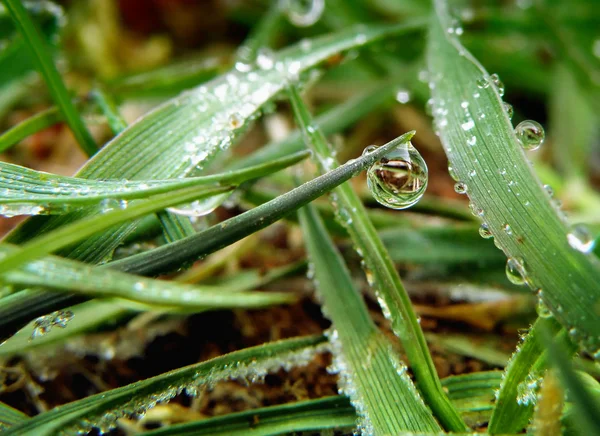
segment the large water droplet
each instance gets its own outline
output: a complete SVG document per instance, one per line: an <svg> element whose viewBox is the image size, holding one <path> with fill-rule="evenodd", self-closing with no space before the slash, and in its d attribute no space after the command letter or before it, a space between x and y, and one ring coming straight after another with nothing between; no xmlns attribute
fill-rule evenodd
<svg viewBox="0 0 600 436"><path fill-rule="evenodd" d="M591 234L589 230L584 224L578 224L571 227L567 236L568 241L570 246L575 249L581 252L586 253L590 253L594 247L595 241Z"/></svg>
<svg viewBox="0 0 600 436"><path fill-rule="evenodd" d="M486 223L482 223L479 229L479 233L482 238L487 239L493 237L488 225Z"/></svg>
<svg viewBox="0 0 600 436"><path fill-rule="evenodd" d="M519 257L509 258L506 265L506 276L510 282L516 285L522 285L526 283L526 279L527 277L523 259Z"/></svg>
<svg viewBox="0 0 600 436"><path fill-rule="evenodd" d="M393 150L372 165L367 171L367 179L368 187L372 195L380 204L393 209L402 209L410 207L420 200L426 190L428 179L428 172L426 164L419 152L409 143ZM373 150L370 145L362 154L369 153Z"/></svg>
<svg viewBox="0 0 600 436"><path fill-rule="evenodd" d="M292 24L298 27L306 27L314 25L321 18L325 4L325 0L280 0L280 7L285 13Z"/></svg>
<svg viewBox="0 0 600 436"><path fill-rule="evenodd" d="M198 200L186 205L176 207L166 208L170 212L179 215L193 217L199 217L204 216L212 212L226 200L232 193L228 192L222 194L216 195L202 200Z"/></svg>
<svg viewBox="0 0 600 436"><path fill-rule="evenodd" d="M66 310L67 311L60 310L52 313L38 318L34 321L34 329L31 336L32 340L38 337L40 337L48 333L54 327L65 328L67 324L74 316L73 312Z"/></svg>
<svg viewBox="0 0 600 436"><path fill-rule="evenodd" d="M545 138L545 133L543 127L535 121L531 120L525 120L518 124L515 129L515 133L520 144L527 150L535 150L542 144Z"/></svg>

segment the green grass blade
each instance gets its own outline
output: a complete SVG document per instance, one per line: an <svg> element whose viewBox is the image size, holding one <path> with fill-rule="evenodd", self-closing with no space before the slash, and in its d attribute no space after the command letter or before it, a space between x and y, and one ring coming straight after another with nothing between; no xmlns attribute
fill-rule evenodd
<svg viewBox="0 0 600 436"><path fill-rule="evenodd" d="M362 203L350 184L344 184L335 189L331 201L335 206L342 222L347 230L373 277L372 282L385 315L391 321L394 332L401 340L417 382L425 400L446 429L457 431L463 431L467 429L458 412L454 409L442 388L424 336L408 295L401 282L400 278L392 261L368 216ZM289 93L297 121L305 135L307 144L313 152L313 157L322 172L335 168L337 164L322 132L313 125L311 116L296 89L291 86ZM400 147L407 144L415 133L411 132L401 136Z"/></svg>
<svg viewBox="0 0 600 436"><path fill-rule="evenodd" d="M322 304L322 311L333 323L329 336L334 356L333 366L339 373L339 390L349 396L359 416L358 430L366 434L399 434L404 431L440 431L439 426L422 400L407 374L406 369L392 349L391 344L376 327L370 317L366 305L354 285L341 255L337 252L313 206L309 205L299 211L299 217L306 243L309 260L314 273L315 284Z"/></svg>
<svg viewBox="0 0 600 436"><path fill-rule="evenodd" d="M108 124L113 133L117 135L127 128L127 124L125 120L120 114L116 103L110 94L106 93L102 88L98 87L91 92L91 96L107 119Z"/></svg>
<svg viewBox="0 0 600 436"><path fill-rule="evenodd" d="M315 354L320 351L324 342L324 337L307 337L279 341L237 351L203 362L178 369L154 377L82 399L53 409L28 420L5 431L4 435L35 436L50 435L60 431L89 431L94 424L105 431L114 426L116 419L129 414L143 413L157 403L167 401L185 389L189 394L196 395L205 387L209 387L221 380L235 378L259 380L269 372L283 368L287 369L309 363Z"/></svg>
<svg viewBox="0 0 600 436"><path fill-rule="evenodd" d="M216 225L195 235L173 243L111 263L111 268L143 275L157 275L162 272L173 271L208 254L235 242L269 225L327 192L357 174L398 144L398 140L394 140L366 156L362 157L327 174L319 177L265 204ZM78 297L63 295L46 295L39 291L23 291L0 301L0 337L7 337L35 317L82 301Z"/></svg>
<svg viewBox="0 0 600 436"><path fill-rule="evenodd" d="M240 47L238 47L236 60L239 62L238 66L242 69L253 69L252 65L256 60L260 50L270 47L273 39L277 35L282 19L282 9L280 4L273 2L270 6L265 14L262 18L252 29L249 35Z"/></svg>
<svg viewBox="0 0 600 436"><path fill-rule="evenodd" d="M60 122L63 120L63 114L55 107L51 107L27 119L13 127L0 136L0 153L4 152L14 145L31 135L37 132Z"/></svg>
<svg viewBox="0 0 600 436"><path fill-rule="evenodd" d="M70 291L96 297L117 297L148 304L188 308L193 310L210 308L253 307L289 302L295 299L293 295L282 293L267 293L237 292L237 288L227 289L220 287L183 285L172 281L155 280L139 277L116 271L102 269L75 261L53 257L47 257L41 261L33 261L21 268L3 272L2 282L9 285L19 286L42 287L63 291ZM0 246L0 251L6 258L19 249L17 247L4 244Z"/></svg>
<svg viewBox="0 0 600 436"><path fill-rule="evenodd" d="M22 423L29 419L27 415L20 411L4 403L0 402L0 430L5 430L10 427L14 425ZM353 409L352 412L353 415Z"/></svg>
<svg viewBox="0 0 600 436"><path fill-rule="evenodd" d="M11 15L14 23L25 40L29 49L31 52L40 72L46 81L50 92L59 107L79 144L84 151L90 156L96 153L98 148L82 120L77 110L71 102L71 98L53 62L48 46L35 26L28 15L20 0L2 0Z"/></svg>
<svg viewBox="0 0 600 436"><path fill-rule="evenodd" d="M547 358L543 344L539 337L539 329L545 328L552 332L553 336L564 335L564 331L553 318L538 318L523 341L519 346L506 367L497 397L496 404L488 428L490 434L518 433L527 426L534 410L536 395L535 390L547 366Z"/></svg>
<svg viewBox="0 0 600 436"><path fill-rule="evenodd" d="M305 431L320 431L329 429L334 430L355 425L356 416L354 410L348 400L342 396L337 396L269 407L226 415L205 420L170 426L144 433L148 436L160 436L177 435L244 436L250 434L254 436L265 436L291 433Z"/></svg>
<svg viewBox="0 0 600 436"><path fill-rule="evenodd" d="M61 176L38 171L12 164L0 162L0 213L4 215L35 214L59 214L69 210L101 204L105 209L112 204L104 200L128 200L144 199L157 195L170 193L187 188L219 185L238 185L249 180L266 176L296 163L308 156L308 152L304 151L258 165L208 176L162 180L129 181L117 180L90 180L81 178Z"/></svg>
<svg viewBox="0 0 600 436"><path fill-rule="evenodd" d="M556 343L550 331L544 327L540 329L540 338L547 350L550 362L557 368L561 382L563 387L568 390L568 397L574 403L573 410L574 414L578 417L577 426L580 430L580 434L591 435L595 435L600 434L600 403L597 396L592 394L577 375L572 366L570 351L560 344Z"/></svg>
<svg viewBox="0 0 600 436"><path fill-rule="evenodd" d="M504 110L501 97L487 72L462 46L454 33L449 33L447 29L455 29L444 1L436 0L436 14L432 17L427 54L435 122L451 165L458 179L466 185L467 194L475 207L483 211L485 221L499 246L509 258L521 262L525 281L534 289L556 318L586 350L593 354L600 350L600 325L597 321L597 308L600 303L600 262L594 256L583 253L571 247L567 238L569 230L548 194L528 164L524 151L517 139L509 118Z"/></svg>

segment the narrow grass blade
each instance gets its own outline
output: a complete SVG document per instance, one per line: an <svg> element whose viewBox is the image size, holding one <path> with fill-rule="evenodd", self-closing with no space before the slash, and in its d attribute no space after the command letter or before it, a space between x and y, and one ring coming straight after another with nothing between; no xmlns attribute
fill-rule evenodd
<svg viewBox="0 0 600 436"><path fill-rule="evenodd" d="M111 95L106 93L102 88L98 87L91 92L91 96L107 119L108 124L113 133L117 135L127 128L127 124L125 120L120 114L116 103L113 99Z"/></svg>
<svg viewBox="0 0 600 436"><path fill-rule="evenodd" d="M309 205L298 212L316 285L324 314L331 319L333 326L329 336L334 356L333 366L339 373L338 384L341 392L349 396L359 416L358 428L361 434L399 434L404 431L440 431L439 426L422 400L407 374L406 369L394 352L389 342L376 327L370 317L366 305L355 288L346 265L330 239L314 207Z"/></svg>
<svg viewBox="0 0 600 436"><path fill-rule="evenodd" d="M488 427L489 434L502 434L519 432L526 427L533 413L536 397L536 390L543 373L547 366L547 358L544 346L539 337L539 330L544 327L554 335L564 335L564 332L553 318L538 318L523 341L519 346L506 367L497 397L496 405Z"/></svg>
<svg viewBox="0 0 600 436"><path fill-rule="evenodd" d="M58 431L87 432L94 426L106 431L114 426L119 417L143 413L157 403L168 401L185 390L188 394L196 395L205 387L211 387L220 380L241 378L245 380L258 381L268 373L282 368L287 369L308 364L317 352L321 351L326 339L322 337L307 337L279 341L237 351L203 362L171 371L158 376L85 398L53 409L12 427L5 431L4 435L34 436L51 435Z"/></svg>
<svg viewBox="0 0 600 436"><path fill-rule="evenodd" d="M442 388L425 339L408 295L402 284L392 261L368 216L362 203L349 184L344 184L335 189L331 200L342 223L345 227L366 264L367 274L372 274L371 282L377 292L378 300L386 317L391 320L393 332L401 339L419 387L427 403L446 429L460 431L468 429L451 404ZM291 86L289 93L297 121L305 135L307 144L313 152L314 159L322 172L335 168L337 164L322 132L312 124L311 116L295 88ZM399 146L405 146L415 133L411 131L400 138Z"/></svg>
<svg viewBox="0 0 600 436"><path fill-rule="evenodd" d="M209 228L195 235L159 248L110 263L110 268L143 275L157 275L161 273L176 270L208 254L235 242L269 225L327 192L360 172L397 145L399 140L394 140L375 151L309 182L265 204ZM0 325L1 337L7 337L35 317L82 301L76 296L46 294L32 290L20 292L0 301Z"/></svg>
<svg viewBox="0 0 600 436"><path fill-rule="evenodd" d="M268 57L270 50L267 48L271 46L272 41L277 34L282 20L282 8L280 4L272 2L267 11L258 23L254 25L249 35L243 43L237 50L236 62L236 67L241 70L246 69L252 69L261 49L263 50L263 55Z"/></svg>
<svg viewBox="0 0 600 436"><path fill-rule="evenodd" d="M593 256L571 247L568 240L569 229L550 197L528 164L523 148L518 141L493 79L462 45L453 31L454 25L443 0L436 0L436 12L432 18L427 53L435 123L456 177L460 181L459 190L467 193L474 207L482 210L485 222L495 239L495 243L503 250L521 277L538 295L556 318L586 350L593 354L600 350L600 325L596 308L600 302L600 262Z"/></svg>
<svg viewBox="0 0 600 436"><path fill-rule="evenodd" d="M205 420L170 426L144 433L148 436L196 435L225 436L244 436L250 434L254 436L264 436L309 431L337 430L347 427L354 427L356 418L354 410L347 398L341 396L310 400L230 414Z"/></svg>
<svg viewBox="0 0 600 436"><path fill-rule="evenodd" d="M71 98L53 62L50 52L46 43L28 15L20 0L2 0L11 15L15 25L19 30L26 42L28 47L32 54L40 72L46 81L50 92L59 107L79 144L86 153L91 156L98 150L98 148L82 120L78 112L71 102Z"/></svg>
<svg viewBox="0 0 600 436"><path fill-rule="evenodd" d="M548 352L548 356L551 363L555 366L558 371L563 387L568 390L568 397L574 403L574 407L573 411L579 419L577 425L581 433L587 435L595 435L600 434L600 403L597 398L591 394L576 373L571 364L571 353L561 345L556 343L550 331L543 326L540 330L540 338Z"/></svg>
<svg viewBox="0 0 600 436"><path fill-rule="evenodd" d="M0 402L0 430L5 430L14 425L22 423L29 419L27 415L20 411L4 403ZM353 409L352 412L353 415Z"/></svg>
<svg viewBox="0 0 600 436"><path fill-rule="evenodd" d="M0 136L0 153L4 152L14 145L31 135L37 132L60 122L63 120L63 114L55 107L51 107L27 119L13 127Z"/></svg>
<svg viewBox="0 0 600 436"><path fill-rule="evenodd" d="M113 208L118 201L111 202L106 200L126 200L145 199L155 195L170 193L186 188L215 185L237 185L249 180L266 176L296 163L308 156L308 152L304 151L262 164L233 171L206 176L175 179L135 181L123 180L93 180L62 176L38 171L12 164L0 162L0 214L6 215L33 214L59 214L77 208L99 205L104 209Z"/></svg>

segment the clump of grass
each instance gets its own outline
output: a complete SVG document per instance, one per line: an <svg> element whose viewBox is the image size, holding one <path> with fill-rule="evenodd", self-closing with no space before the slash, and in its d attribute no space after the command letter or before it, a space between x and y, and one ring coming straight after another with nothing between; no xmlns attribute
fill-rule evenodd
<svg viewBox="0 0 600 436"><path fill-rule="evenodd" d="M32 435L142 428L139 419L153 407L183 394L197 398L226 378L260 384L268 373L307 365L324 352L333 356L329 372L337 375L339 396L310 399L160 427L150 434L266 434L343 429L374 435L464 433L504 434L558 432L589 434L598 430L598 371L593 360L600 358L600 263L593 251L598 197L592 186L594 170L585 160L596 134L600 40L589 30L600 24L592 1L578 0L572 9L550 1L524 7L450 5L438 0L429 8L418 2L275 2L263 12L262 2L234 7L229 18L249 31L237 50L111 78L93 77L91 93L73 98L55 64L54 41L61 28L62 9L49 3L42 8L16 0L3 0L0 19L7 23L0 59L6 79L0 86L0 96L20 96L18 89L44 85L55 105L21 122L0 136L0 152L11 151L21 140L59 122L66 122L81 150L91 156L74 177L46 173L7 162L0 163L0 213L6 216L31 215L0 242L0 355L4 361L31 353L45 357L97 329L109 330L131 318L142 325L214 310L245 310L295 304L302 295L263 289L277 280L300 279L308 263L308 282L331 327L322 334L271 341L120 386L29 416L0 402L0 425L7 434ZM498 367L508 358L487 334L472 346L468 332L427 336L408 292L416 279L441 292L452 292L457 282L468 285L465 299L475 299L488 291L523 294L513 300L515 311L529 315L511 321L529 329L502 372L483 370L447 377L439 376L439 347ZM282 219L289 234L302 234L305 252L295 263L215 274L216 269L245 255L233 245ZM428 195L407 214L374 208L371 195L349 180L367 169L370 189L379 177L375 199L388 206L412 204L427 183L427 170L411 141L430 159L429 184L438 194L454 183L455 192L468 195L469 204ZM129 126L120 112L121 104L144 97L159 98L155 107ZM91 113L105 121L112 136L98 151L87 125ZM570 222L541 178L554 180L558 196L571 200L576 185L582 199L565 205L577 216ZM482 330L510 317L505 298L484 308L495 321L474 323ZM363 280L387 320L378 325L358 286ZM548 132L526 117L546 115L535 106L546 99L551 112ZM438 309L439 316L472 324L474 316ZM529 152L545 140L552 143L550 160ZM235 148L242 141L254 142L254 151L243 156ZM569 150L569 123L583 123ZM263 124L273 140L250 140ZM507 105L505 93L537 102ZM297 131L281 126L284 116L295 119ZM214 211L223 204L237 207L225 216ZM356 253L339 252L337 238ZM15 55L26 46L32 57ZM447 156L450 171L439 171ZM559 116L562 105L570 116Z"/></svg>

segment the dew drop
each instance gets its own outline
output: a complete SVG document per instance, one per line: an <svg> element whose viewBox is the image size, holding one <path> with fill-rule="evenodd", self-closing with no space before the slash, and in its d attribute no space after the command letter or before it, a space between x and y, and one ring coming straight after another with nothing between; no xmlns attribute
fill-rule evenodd
<svg viewBox="0 0 600 436"><path fill-rule="evenodd" d="M458 181L459 179L454 168L452 166L448 166L448 171L450 176L454 181Z"/></svg>
<svg viewBox="0 0 600 436"><path fill-rule="evenodd" d="M515 133L520 144L527 150L536 150L544 142L545 134L543 127L535 121L531 120L525 120L518 124L515 129Z"/></svg>
<svg viewBox="0 0 600 436"><path fill-rule="evenodd" d="M514 114L514 110L512 105L508 103L504 102L503 104L505 112L506 112L510 120L512 118Z"/></svg>
<svg viewBox="0 0 600 436"><path fill-rule="evenodd" d="M581 252L585 253L589 253L593 250L595 241L591 234L589 230L585 225L581 224L577 224L571 227L567 235L568 242L571 247Z"/></svg>
<svg viewBox="0 0 600 436"><path fill-rule="evenodd" d="M546 184L544 185L543 186L544 190L547 192L550 197L553 197L554 195L554 191L552 187L550 185Z"/></svg>
<svg viewBox="0 0 600 436"><path fill-rule="evenodd" d="M396 99L399 103L404 104L409 102L410 100L410 92L404 89L401 89L397 91L396 95Z"/></svg>
<svg viewBox="0 0 600 436"><path fill-rule="evenodd" d="M368 168L367 173L367 184L372 195L380 204L393 209L406 209L419 201L426 190L428 179L428 172L426 164L419 152L410 143L400 146L388 153ZM373 151L372 145L364 149L363 155Z"/></svg>
<svg viewBox="0 0 600 436"><path fill-rule="evenodd" d="M167 208L168 211L178 215L192 217L199 217L204 216L212 212L226 200L231 194L230 192L217 195L201 200L197 200L186 205L175 207Z"/></svg>
<svg viewBox="0 0 600 436"><path fill-rule="evenodd" d="M476 172L475 170L471 170L469 173L469 177L472 178L476 176Z"/></svg>
<svg viewBox="0 0 600 436"><path fill-rule="evenodd" d="M263 70L269 70L273 68L274 64L274 55L271 49L265 47L258 50L256 60L258 67Z"/></svg>
<svg viewBox="0 0 600 436"><path fill-rule="evenodd" d="M456 193L461 194L466 194L468 190L468 189L467 185L463 182L458 181L454 186L454 189Z"/></svg>
<svg viewBox="0 0 600 436"><path fill-rule="evenodd" d="M54 327L65 328L70 320L74 318L74 313L68 310L60 310L44 316L37 318L34 322L34 329L31 336L30 340L43 336L49 332Z"/></svg>
<svg viewBox="0 0 600 436"><path fill-rule="evenodd" d="M298 27L308 27L313 25L321 18L325 4L325 0L280 0L280 6L292 24Z"/></svg>
<svg viewBox="0 0 600 436"><path fill-rule="evenodd" d="M239 113L235 112L230 115L228 119L229 127L232 129L237 129L242 126L243 122L243 119Z"/></svg>
<svg viewBox="0 0 600 436"><path fill-rule="evenodd" d="M505 89L503 82L499 78L498 74L493 74L490 76L490 80L494 85L499 95L502 96L504 95Z"/></svg>
<svg viewBox="0 0 600 436"><path fill-rule="evenodd" d="M519 257L509 258L506 265L506 276L510 282L516 285L521 285L525 284L526 280L526 273L523 259Z"/></svg>
<svg viewBox="0 0 600 436"><path fill-rule="evenodd" d="M488 87L489 87L489 82L487 78L483 77L483 78L478 79L476 83L479 88L484 89Z"/></svg>
<svg viewBox="0 0 600 436"><path fill-rule="evenodd" d="M480 226L479 231L479 233L481 237L485 239L489 239L493 237L488 225L484 223Z"/></svg>
<svg viewBox="0 0 600 436"><path fill-rule="evenodd" d="M542 318L548 318L552 317L552 314L550 310L542 300L540 299L536 307L536 311L539 317Z"/></svg>
<svg viewBox="0 0 600 436"><path fill-rule="evenodd" d="M475 203L471 202L469 204L469 208L471 212L474 216L481 217L485 216L484 215L484 211L483 209L476 206Z"/></svg>
<svg viewBox="0 0 600 436"><path fill-rule="evenodd" d="M503 229L507 235L512 235L512 229L509 224L508 225L507 223L503 225Z"/></svg>

